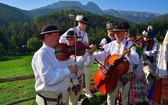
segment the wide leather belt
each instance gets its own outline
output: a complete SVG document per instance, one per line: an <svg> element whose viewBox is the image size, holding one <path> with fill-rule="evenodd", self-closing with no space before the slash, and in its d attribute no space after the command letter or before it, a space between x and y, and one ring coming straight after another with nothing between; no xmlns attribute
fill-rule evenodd
<svg viewBox="0 0 168 105"><path fill-rule="evenodd" d="M57 102L57 105L62 105L62 102L60 102L62 97L62 96L61 92L57 97L58 98L49 98L44 96L38 92L35 93L42 98L43 98L45 105L47 105L47 102Z"/></svg>

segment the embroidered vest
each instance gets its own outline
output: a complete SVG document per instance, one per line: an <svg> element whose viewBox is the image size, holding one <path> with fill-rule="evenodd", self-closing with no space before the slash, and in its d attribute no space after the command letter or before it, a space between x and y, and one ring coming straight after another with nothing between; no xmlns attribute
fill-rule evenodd
<svg viewBox="0 0 168 105"><path fill-rule="evenodd" d="M107 42L107 44L111 42L112 41L108 35L106 38L105 36L105 38Z"/></svg>
<svg viewBox="0 0 168 105"><path fill-rule="evenodd" d="M152 49L154 45L154 40L152 39L153 40L149 40L147 43L147 51L153 50ZM147 56L147 59L152 63L154 63L154 56Z"/></svg>

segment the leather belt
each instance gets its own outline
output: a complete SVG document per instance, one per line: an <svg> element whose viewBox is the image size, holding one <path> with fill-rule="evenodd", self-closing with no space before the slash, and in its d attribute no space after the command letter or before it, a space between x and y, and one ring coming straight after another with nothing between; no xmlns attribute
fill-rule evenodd
<svg viewBox="0 0 168 105"><path fill-rule="evenodd" d="M60 104L60 100L62 96L62 94L60 94L56 97L58 98L49 98L44 96L38 92L35 93L42 98L43 98L45 105L47 105L47 101L52 102L57 102L57 105L62 105L62 101Z"/></svg>

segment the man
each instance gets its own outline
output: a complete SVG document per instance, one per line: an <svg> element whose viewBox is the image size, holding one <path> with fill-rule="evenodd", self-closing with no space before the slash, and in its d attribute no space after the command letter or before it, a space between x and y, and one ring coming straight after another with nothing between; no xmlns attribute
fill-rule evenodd
<svg viewBox="0 0 168 105"><path fill-rule="evenodd" d="M38 105L64 105L62 98L64 98L63 94L68 90L70 84L70 80L69 78L70 74L76 73L78 68L77 65L73 64L69 66L65 65L58 60L55 56L55 47L58 45L60 37L58 28L54 25L47 25L42 28L40 35L39 35L43 42L43 44L41 48L34 54L31 65L34 72L35 78L35 89L37 93L36 97L36 101Z"/></svg>
<svg viewBox="0 0 168 105"><path fill-rule="evenodd" d="M85 31L87 27L89 24L89 20L85 17L82 15L77 15L76 18L76 20L78 23L77 27L73 28L75 27L69 29L60 37L60 41L58 42L62 43L66 43L66 37L65 37L68 31L73 30L75 30L76 34L77 32L77 37L81 37L77 39L77 41L81 41L82 42L86 45L87 45L89 44L88 35L86 31ZM83 75L84 82L85 88L85 93L86 97L91 98L93 97L92 92L91 94L90 89L91 73L90 67L89 65L84 67L85 71L84 69L85 75Z"/></svg>
<svg viewBox="0 0 168 105"><path fill-rule="evenodd" d="M114 34L116 34L112 31L113 29L113 28L115 25L115 23L111 21L108 21L106 24L107 36L104 38L102 40L99 45L103 48L104 46L105 48L105 45L115 40ZM102 61L98 63L98 67L101 68L103 67L100 65L106 66L106 61L108 58L104 61Z"/></svg>
<svg viewBox="0 0 168 105"><path fill-rule="evenodd" d="M158 49L158 43L157 38L156 40L154 33L153 35L153 30L152 26L149 25L147 28L147 32L145 29L142 33L143 37L143 44L142 46L144 59L143 60L144 67L143 68L145 75L149 88L149 90L152 85L155 79L154 75L155 77L156 61Z"/></svg>
<svg viewBox="0 0 168 105"><path fill-rule="evenodd" d="M119 77L116 88L111 92L107 93L107 101L108 105L115 105L115 98L118 92L118 89L121 88L122 90L122 105L128 105L129 92L130 84L130 80L133 73L133 69L131 68L134 64L138 64L139 62L139 57L135 50L135 49L133 46L131 49L127 49L132 45L132 42L126 40L125 36L127 32L126 33L126 29L123 26L119 25L113 28L113 32L115 32L115 38L116 40L109 43L107 48L102 52L98 53L95 53L93 57L99 61L100 61L104 60L107 56L117 54L121 56L124 52L125 54L124 58L128 60L129 64L129 69L126 74L125 74L121 77ZM108 71L106 70L102 71L106 73ZM124 68L123 66L122 68Z"/></svg>
<svg viewBox="0 0 168 105"><path fill-rule="evenodd" d="M77 52L76 54L81 53L79 52L82 51L81 54L75 56L75 54L74 56L75 52L73 55L71 55L69 59L65 61L68 64L66 65L70 65L74 63L77 64L78 68L78 72L75 74L70 75L70 88L68 93L69 97L69 105L78 105L78 101L80 96L82 92L82 78L81 78L84 72L84 66L87 66L87 64L91 65L89 64L91 63L86 61L89 56L90 55L92 54L95 49L96 51L96 46L92 45L90 45L89 49L86 50L86 53L85 50L85 46L87 49L87 46L83 44L84 45L83 46L79 46L80 43L82 45L82 43L81 42L77 42L76 51L77 49L76 53ZM76 37L76 32L74 37L74 31L68 31L66 37L66 42L69 47L74 49L75 43L77 39L75 39L79 37ZM85 52L82 56L80 56L83 52L83 51Z"/></svg>
<svg viewBox="0 0 168 105"><path fill-rule="evenodd" d="M89 24L89 22L87 18L82 15L77 15L76 18L76 20L78 23L77 27L74 28L74 27L67 30L60 38L59 42L62 43L66 43L66 36L68 31L72 30L73 31L74 29L77 35L77 37L81 37L77 39L79 40L76 41L80 41L84 43L84 44L88 44L89 43L88 39L88 35L85 30L86 30L86 29Z"/></svg>
<svg viewBox="0 0 168 105"><path fill-rule="evenodd" d="M130 89L129 98L129 103L132 105L137 105L139 103L147 102L147 98L145 97L147 97L148 89L145 77L143 70L143 56L142 58L143 52L141 47L142 43L141 45L140 41L136 44L135 48L136 46L136 52L138 53L139 57L139 63L138 65L134 65L133 69L134 71L135 76L131 79ZM128 34L126 39L133 42L134 41L139 38L139 36L135 37L137 36L130 34Z"/></svg>
<svg viewBox="0 0 168 105"><path fill-rule="evenodd" d="M158 54L158 61L156 70L156 74L160 77L166 77L168 74L168 30L167 32L164 39L162 44L160 46Z"/></svg>
<svg viewBox="0 0 168 105"><path fill-rule="evenodd" d="M101 42L100 43L100 44L102 47L107 44L114 40L115 40L114 34L113 30L112 32L114 25L115 27L115 23L111 21L109 21L106 23L107 37L103 38Z"/></svg>

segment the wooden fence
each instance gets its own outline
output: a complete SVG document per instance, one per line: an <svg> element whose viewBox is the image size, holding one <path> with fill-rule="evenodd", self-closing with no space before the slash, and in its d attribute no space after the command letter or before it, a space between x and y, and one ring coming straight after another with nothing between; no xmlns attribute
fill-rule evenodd
<svg viewBox="0 0 168 105"><path fill-rule="evenodd" d="M9 78L2 78L0 79L0 83L11 82L16 81L29 79L34 78L34 75L27 75L25 76L21 76ZM36 98L34 97L31 97L24 99L16 101L17 102L14 102L6 104L7 105L12 105L24 102L34 99Z"/></svg>

